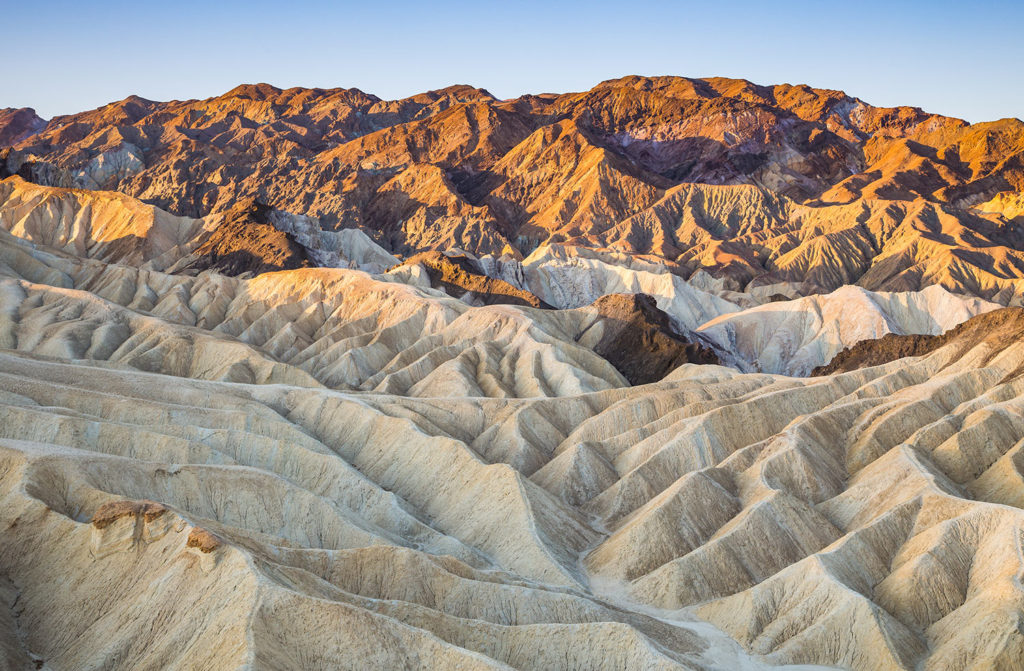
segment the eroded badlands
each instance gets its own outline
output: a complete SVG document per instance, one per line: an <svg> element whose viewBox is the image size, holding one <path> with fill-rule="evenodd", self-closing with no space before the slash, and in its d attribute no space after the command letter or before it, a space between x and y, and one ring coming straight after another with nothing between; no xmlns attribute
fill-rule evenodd
<svg viewBox="0 0 1024 671"><path fill-rule="evenodd" d="M908 108L878 109L835 92L714 80L625 78L582 93L498 101L482 90L458 87L390 103L356 92L243 87L216 99L165 104L135 99L48 123L18 110L1 116L0 196L0 669L762 669L1018 669L1024 658L1024 318L1019 224L1020 122L974 126ZM700 117L712 125L716 142L696 148Z"/></svg>

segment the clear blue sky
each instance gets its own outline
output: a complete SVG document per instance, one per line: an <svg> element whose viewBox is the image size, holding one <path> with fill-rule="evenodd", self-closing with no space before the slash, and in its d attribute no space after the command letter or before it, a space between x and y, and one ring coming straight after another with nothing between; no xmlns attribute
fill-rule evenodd
<svg viewBox="0 0 1024 671"><path fill-rule="evenodd" d="M742 77L761 84L800 83L844 90L875 105L907 104L973 121L1024 116L1024 4L1021 0L814 2L724 1L696 2L512 0L497 2L446 0L411 2L229 2L95 0L91 3L2 0L4 63L0 71L0 107L32 106L44 117L90 109L133 93L156 100L208 97L242 83L268 82L278 86L353 86L387 99L460 82L482 87L503 98L532 92L585 90L603 79L630 74Z"/></svg>

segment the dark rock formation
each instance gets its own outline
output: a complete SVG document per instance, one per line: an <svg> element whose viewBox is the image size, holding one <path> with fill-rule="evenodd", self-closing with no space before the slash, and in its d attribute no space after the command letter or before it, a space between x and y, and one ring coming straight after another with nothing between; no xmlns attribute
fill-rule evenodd
<svg viewBox="0 0 1024 671"><path fill-rule="evenodd" d="M603 327L603 333L594 351L608 361L633 385L652 383L660 380L677 367L685 363L720 364L717 355L710 349L698 343L689 342L673 330L668 315L657 307L654 297L644 294L612 294L601 297L590 306L600 314L600 320L589 328Z"/></svg>
<svg viewBox="0 0 1024 671"><path fill-rule="evenodd" d="M532 293L519 289L503 280L489 277L480 272L471 259L464 256L450 256L433 250L415 255L406 260L406 264L421 264L430 276L432 286L443 290L450 295L460 297L472 292L474 298L484 305L509 304L548 309L552 307Z"/></svg>
<svg viewBox="0 0 1024 671"><path fill-rule="evenodd" d="M956 344L962 353L981 343L1000 345L1024 337L1024 308L1005 308L976 316L940 335L903 335L887 334L881 338L862 341L841 351L828 364L812 369L811 377L825 376L883 364L902 358L924 356L948 344ZM993 351L998 351L1000 347L995 347Z"/></svg>
<svg viewBox="0 0 1024 671"><path fill-rule="evenodd" d="M195 251L200 256L190 267L196 270L212 270L229 275L252 274L309 267L313 265L308 258L306 251L291 235L277 229L266 219L270 208L252 199L248 199L240 202L225 213L224 218L207 241Z"/></svg>

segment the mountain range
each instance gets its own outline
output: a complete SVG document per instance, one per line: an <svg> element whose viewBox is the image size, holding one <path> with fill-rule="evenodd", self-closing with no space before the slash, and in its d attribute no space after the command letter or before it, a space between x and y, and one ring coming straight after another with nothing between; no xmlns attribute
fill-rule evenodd
<svg viewBox="0 0 1024 671"><path fill-rule="evenodd" d="M31 109L0 109L0 669L625 669L710 671L740 669L1018 669L1024 652L1024 124L1017 118L975 125L910 107L879 108L837 91L718 78L624 77L583 92L498 100L485 90L461 85L389 102L354 89L285 89L249 84L207 100L156 102L134 96L91 111L43 121Z"/></svg>
<svg viewBox="0 0 1024 671"><path fill-rule="evenodd" d="M401 255L458 248L475 255L524 257L539 245L556 243L647 256L672 262L684 277L700 268L740 289L783 282L804 282L816 293L855 283L869 290L906 291L936 284L1006 304L1018 304L1024 261L1020 225L1024 211L1024 122L1014 119L972 125L909 107L877 108L839 92L800 86L759 86L743 80L629 77L607 81L584 93L531 95L500 101L484 90L460 85L388 102L354 89L278 89L268 85L242 86L207 100L153 102L134 96L98 109L44 121L28 109L0 111L0 138L10 145L5 170L47 185L119 191L174 214L196 218L226 211L248 198L275 209L314 218L322 230L361 229L389 251Z"/></svg>

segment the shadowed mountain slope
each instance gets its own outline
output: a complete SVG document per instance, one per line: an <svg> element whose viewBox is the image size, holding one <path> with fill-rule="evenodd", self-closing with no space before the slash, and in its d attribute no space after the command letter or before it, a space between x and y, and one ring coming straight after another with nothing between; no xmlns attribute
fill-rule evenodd
<svg viewBox="0 0 1024 671"><path fill-rule="evenodd" d="M719 360L714 352L700 344L688 342L673 330L668 315L658 308L654 299L647 295L641 294L609 294L598 299L589 308L602 317L597 328L583 332L579 341L589 342L596 341L591 348L611 363L632 385L645 384L658 381L685 363L718 364Z"/></svg>
<svg viewBox="0 0 1024 671"><path fill-rule="evenodd" d="M965 350L980 345L999 346L1024 339L1024 312L1019 308L1004 308L972 318L939 335L917 334L887 334L881 338L862 341L839 352L826 364L813 369L811 376L825 376L883 364L903 358L923 356L943 347Z"/></svg>

